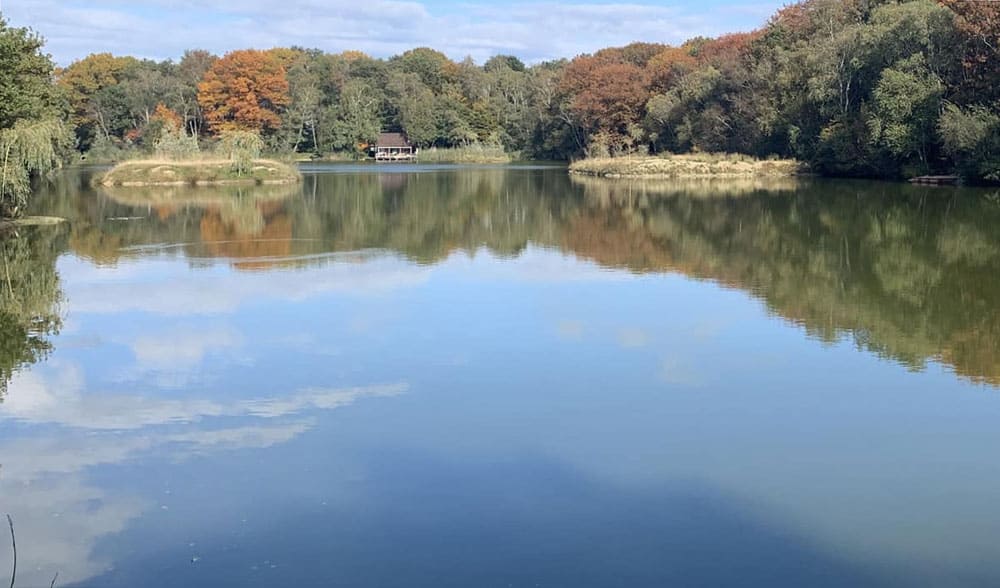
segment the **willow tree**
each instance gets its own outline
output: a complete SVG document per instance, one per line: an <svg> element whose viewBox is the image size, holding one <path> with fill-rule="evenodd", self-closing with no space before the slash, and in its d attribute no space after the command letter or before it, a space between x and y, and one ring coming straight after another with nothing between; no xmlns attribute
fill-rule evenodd
<svg viewBox="0 0 1000 588"><path fill-rule="evenodd" d="M260 134L252 131L234 130L223 132L218 149L231 163L231 170L239 176L247 175L252 172L254 161L261 157L265 144Z"/></svg>
<svg viewBox="0 0 1000 588"><path fill-rule="evenodd" d="M30 29L11 27L0 17L0 216L12 216L20 212L30 193L30 182L33 175L44 173L60 164L58 155L66 135L65 127L58 121L62 113L60 96L53 81L54 66L49 56L43 53L44 40Z"/></svg>
<svg viewBox="0 0 1000 588"><path fill-rule="evenodd" d="M31 193L31 176L45 174L60 165L59 146L66 138L66 127L55 118L41 121L19 121L11 128L0 130L0 216L18 216Z"/></svg>

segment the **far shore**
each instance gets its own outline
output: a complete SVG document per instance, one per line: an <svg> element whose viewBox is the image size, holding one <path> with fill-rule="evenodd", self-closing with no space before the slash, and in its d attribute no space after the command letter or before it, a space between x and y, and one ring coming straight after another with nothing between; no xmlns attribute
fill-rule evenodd
<svg viewBox="0 0 1000 588"><path fill-rule="evenodd" d="M780 159L770 159L764 160L737 154L707 154L694 154L647 156L631 156L588 158L573 162L568 169L571 174L613 178L637 178L646 179L688 177L740 178L749 177L787 177L808 174L808 169L803 163L794 160Z"/></svg>

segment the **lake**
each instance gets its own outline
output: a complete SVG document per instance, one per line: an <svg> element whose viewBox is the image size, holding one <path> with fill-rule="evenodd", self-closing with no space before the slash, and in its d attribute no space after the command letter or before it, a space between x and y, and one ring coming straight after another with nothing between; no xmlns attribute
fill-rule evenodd
<svg viewBox="0 0 1000 588"><path fill-rule="evenodd" d="M232 586L527 587L544 586L973 586L1000 582L1000 191L969 188L927 188L857 181L620 182L570 177L561 167L306 165L303 184L291 187L94 190L87 170L70 170L39 190L32 213L67 217L67 225L29 228L3 243L0 372L0 508L15 520L19 585L102 587ZM0 577L6 577L11 554L5 531L0 536Z"/></svg>

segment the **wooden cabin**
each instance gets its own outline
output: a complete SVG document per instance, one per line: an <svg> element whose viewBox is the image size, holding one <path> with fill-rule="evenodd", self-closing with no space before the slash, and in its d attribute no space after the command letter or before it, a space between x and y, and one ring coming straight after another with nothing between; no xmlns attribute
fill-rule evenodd
<svg viewBox="0 0 1000 588"><path fill-rule="evenodd" d="M377 161L406 161L415 160L417 153L417 149L411 144L403 133L381 133L374 147L374 156Z"/></svg>

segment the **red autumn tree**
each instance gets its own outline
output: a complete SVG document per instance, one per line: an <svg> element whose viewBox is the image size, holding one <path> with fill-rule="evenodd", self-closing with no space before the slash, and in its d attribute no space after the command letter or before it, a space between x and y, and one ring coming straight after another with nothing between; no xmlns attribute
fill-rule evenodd
<svg viewBox="0 0 1000 588"><path fill-rule="evenodd" d="M750 54L752 43L763 35L761 30L747 33L740 33L726 34L702 44L698 50L698 58L701 62L709 64L725 72L731 68L741 68L746 61Z"/></svg>
<svg viewBox="0 0 1000 588"><path fill-rule="evenodd" d="M963 59L964 78L962 82L962 91L971 99L986 100L1000 96L1000 5L994 2L973 2L966 0L940 0L942 4L954 12L956 16L956 25L964 38Z"/></svg>
<svg viewBox="0 0 1000 588"><path fill-rule="evenodd" d="M560 84L561 91L569 97L570 109L583 128L589 133L606 132L623 135L627 134L630 125L638 124L642 119L644 107L649 97L645 70L631 63L610 61L597 56L582 56L576 58L566 66Z"/></svg>
<svg viewBox="0 0 1000 588"><path fill-rule="evenodd" d="M670 47L666 45L657 43L636 42L622 47L618 47L608 48L600 50L593 56L606 62L628 63L640 67L645 67L653 57Z"/></svg>
<svg viewBox="0 0 1000 588"><path fill-rule="evenodd" d="M668 47L650 59L647 66L650 85L654 92L664 92L674 86L683 76L697 68L698 64L689 47Z"/></svg>
<svg viewBox="0 0 1000 588"><path fill-rule="evenodd" d="M257 131L266 134L277 129L281 122L281 112L290 104L289 85L285 70L278 57L267 51L243 50L230 53L213 63L198 88L198 101L205 114L205 119L214 133L235 130Z"/></svg>

